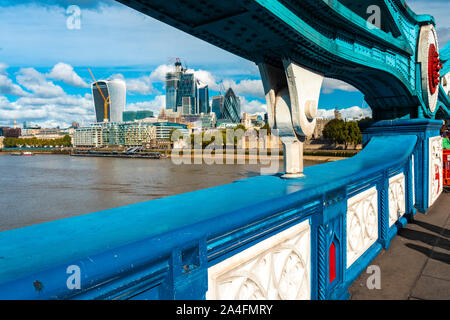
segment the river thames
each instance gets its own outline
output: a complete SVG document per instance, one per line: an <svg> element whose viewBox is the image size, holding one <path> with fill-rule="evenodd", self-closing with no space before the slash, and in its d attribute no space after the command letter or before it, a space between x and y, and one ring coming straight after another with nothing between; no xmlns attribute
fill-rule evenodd
<svg viewBox="0 0 450 320"><path fill-rule="evenodd" d="M260 175L260 164L186 165L176 165L169 159L156 160L85 157L73 157L66 155L13 156L0 153L0 181L1 185L0 208L0 231L18 228L35 224L112 208L229 183L242 178ZM319 162L305 161L305 167ZM282 160L278 168L283 169Z"/></svg>

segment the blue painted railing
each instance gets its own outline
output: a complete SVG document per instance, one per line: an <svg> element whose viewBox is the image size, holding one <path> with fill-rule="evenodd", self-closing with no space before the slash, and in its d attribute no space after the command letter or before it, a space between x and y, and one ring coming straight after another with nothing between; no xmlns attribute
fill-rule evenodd
<svg viewBox="0 0 450 320"><path fill-rule="evenodd" d="M266 258L255 260L256 250L261 258L275 246L274 256L291 245L288 233L299 225L305 226L306 246L290 249L289 257L302 260L303 274L307 282L307 299L339 299L348 298L347 288L381 250L387 247L399 228L415 215L413 199L423 212L428 206L428 142L430 137L438 136L441 122L428 120L400 120L380 122L366 129L364 140L367 144L362 152L352 158L305 168L306 178L286 180L276 176L260 176L237 181L230 184L108 210L8 231L0 232L0 299L204 299L209 286L208 298L238 297L242 286L237 289L221 289L220 283L233 282L239 272L227 278L227 275L250 263L266 263ZM245 290L267 297L290 291L279 285L284 277L295 277L301 271L280 273L274 265L272 273L280 275L276 286L269 290L262 284L266 268L255 269L245 284ZM376 236L359 253L348 246L356 246L358 230L365 230L374 225ZM404 207L396 222L391 225L389 209L394 200ZM78 269L80 277L79 288L70 284L75 273ZM390 197L394 183L396 178L399 197ZM366 223L358 224L361 216Z"/></svg>

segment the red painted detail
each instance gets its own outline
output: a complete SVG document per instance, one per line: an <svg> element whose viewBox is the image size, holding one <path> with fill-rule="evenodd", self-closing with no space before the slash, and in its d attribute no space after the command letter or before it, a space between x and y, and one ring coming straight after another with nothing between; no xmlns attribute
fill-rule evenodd
<svg viewBox="0 0 450 320"><path fill-rule="evenodd" d="M450 186L450 149L444 149L443 152L443 162L444 160L443 167L443 182L444 186Z"/></svg>
<svg viewBox="0 0 450 320"><path fill-rule="evenodd" d="M329 250L329 282L331 283L336 277L336 263L335 244L333 243L331 243Z"/></svg>
<svg viewBox="0 0 450 320"><path fill-rule="evenodd" d="M429 86L431 94L434 94L440 82L440 76L439 72L442 67L442 63L440 62L439 55L434 44L431 44L429 48L428 65L428 74Z"/></svg>
<svg viewBox="0 0 450 320"><path fill-rule="evenodd" d="M437 194L438 194L440 190L440 176L439 167L437 166L435 166L435 181L436 179L438 183Z"/></svg>

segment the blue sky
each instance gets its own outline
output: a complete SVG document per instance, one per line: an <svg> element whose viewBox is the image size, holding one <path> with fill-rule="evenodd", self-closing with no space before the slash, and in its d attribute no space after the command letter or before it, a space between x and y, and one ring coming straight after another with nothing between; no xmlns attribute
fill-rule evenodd
<svg viewBox="0 0 450 320"><path fill-rule="evenodd" d="M258 69L254 64L144 15L114 1L67 0L58 1L54 0L40 1L20 0L10 1L0 0L0 125L11 125L16 118L19 123L30 121L48 127L60 126L65 128L74 120L86 124L94 120L94 111L89 85L91 79L87 67L91 69L97 79L116 77L125 79L127 86L127 110L150 109L157 113L165 104L164 74L170 69L173 62L169 57L182 57L185 64L204 82L210 86L210 96L217 94L221 81L226 88L231 86L241 98L243 112L265 112L265 103ZM327 116L336 107L344 110L344 115L350 116L360 114L364 96L346 83L326 79L319 102L320 115ZM410 7L418 13L430 13L436 17L441 44L450 40L449 0L408 0ZM71 29L66 26L68 16L66 10L73 3L81 7L81 29ZM363 109L364 114L370 113L370 109Z"/></svg>

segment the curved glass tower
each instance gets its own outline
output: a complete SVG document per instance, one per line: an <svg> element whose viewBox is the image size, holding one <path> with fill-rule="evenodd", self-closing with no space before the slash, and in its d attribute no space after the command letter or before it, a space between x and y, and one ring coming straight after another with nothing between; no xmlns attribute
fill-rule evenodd
<svg viewBox="0 0 450 320"><path fill-rule="evenodd" d="M112 80L100 80L95 83L92 83L92 93L95 109L97 122L103 122L106 120L109 122L122 122L122 115L125 108L126 98L126 85L124 81L119 79L114 79ZM107 99L107 111L105 116L105 99Z"/></svg>
<svg viewBox="0 0 450 320"><path fill-rule="evenodd" d="M229 88L226 93L225 96L223 104L223 108L221 118L224 119L228 120L234 123L239 123L240 121L240 114L241 110L240 105L240 99L236 96L231 88Z"/></svg>

